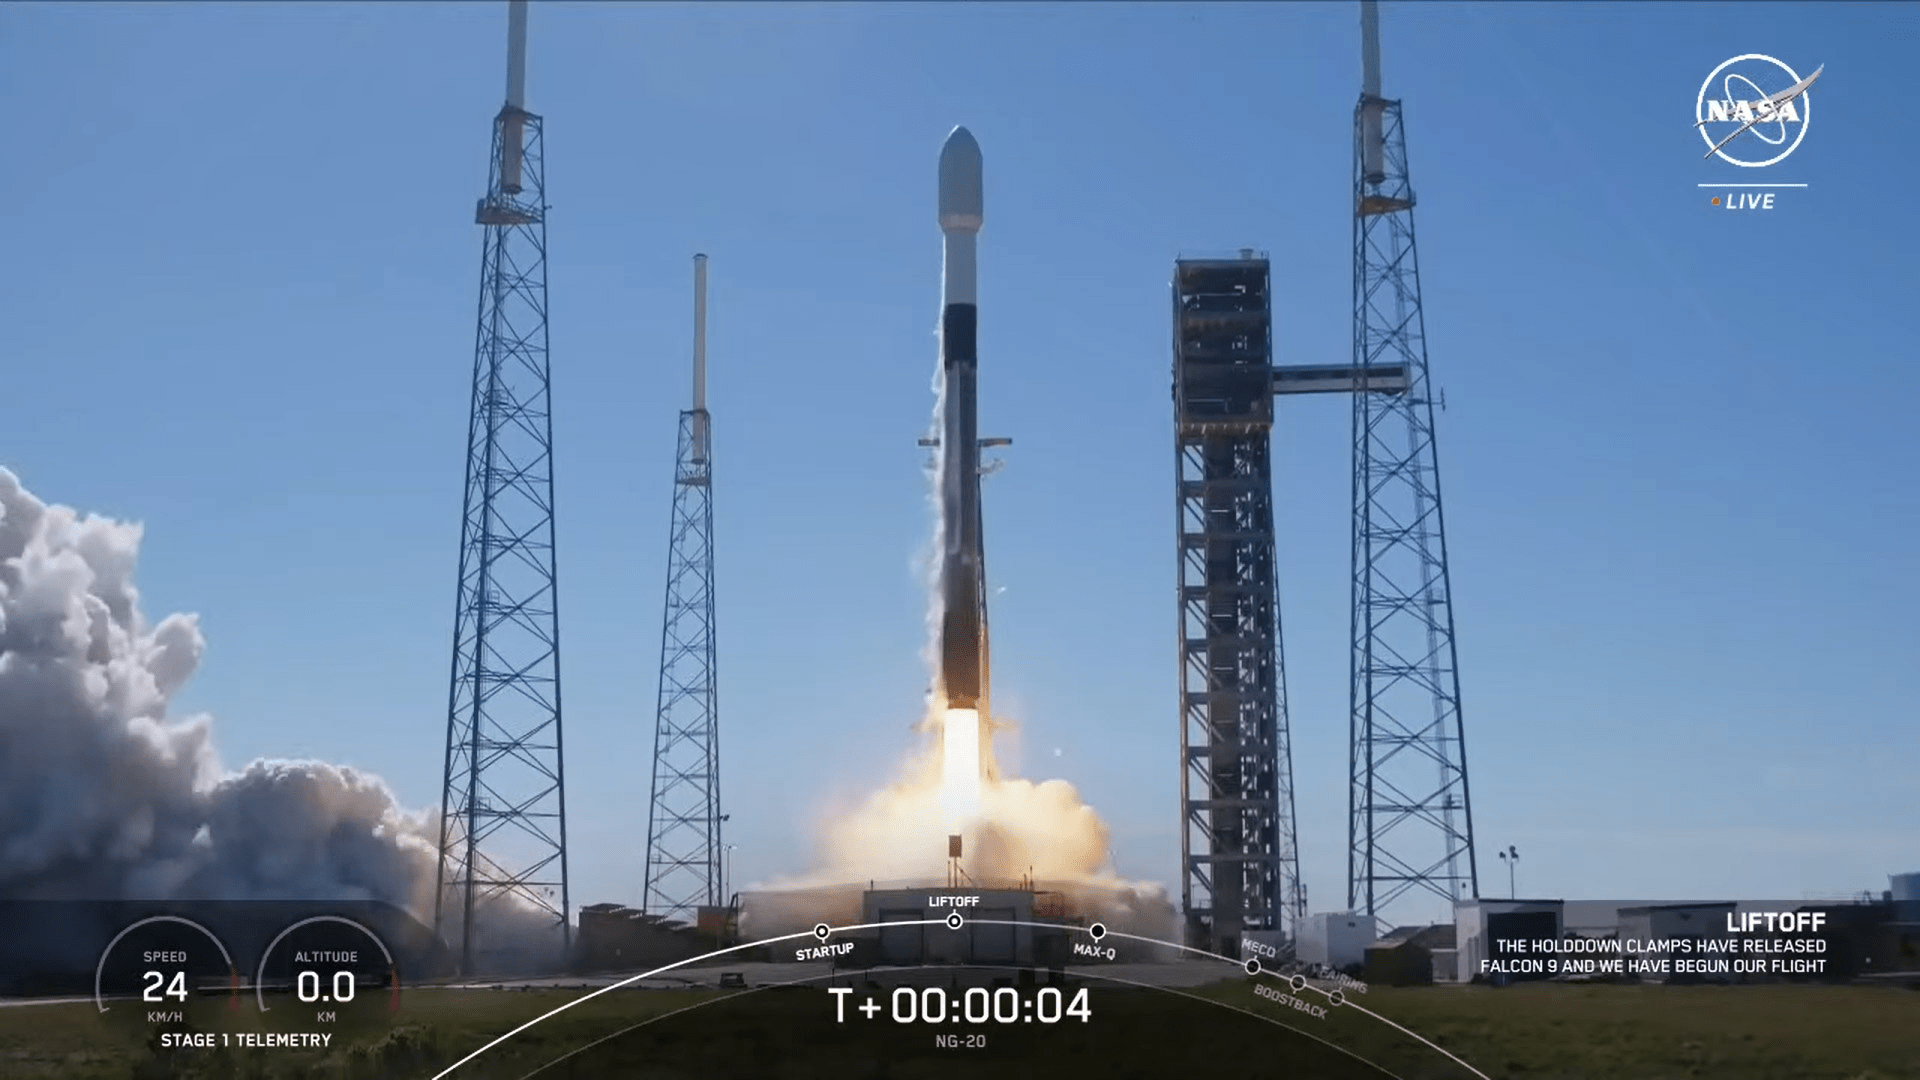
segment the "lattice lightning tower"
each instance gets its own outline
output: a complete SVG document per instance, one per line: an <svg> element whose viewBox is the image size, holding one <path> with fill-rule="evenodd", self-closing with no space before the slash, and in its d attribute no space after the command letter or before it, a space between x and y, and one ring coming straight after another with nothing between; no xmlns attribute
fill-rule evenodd
<svg viewBox="0 0 1920 1080"><path fill-rule="evenodd" d="M467 457L439 848L441 888L436 899L435 928L446 939L458 926L461 971L470 972L487 947L483 912L494 905L527 906L553 919L562 951L570 946L566 851L547 317L546 247L542 120L523 109L526 8L523 0L509 3L509 71L506 103L494 120L487 194L477 203L476 220L483 228L482 270Z"/></svg>
<svg viewBox="0 0 1920 1080"><path fill-rule="evenodd" d="M694 923L700 906L720 906L723 896L717 699L711 448L711 422L705 401L706 255L695 255L694 406L681 412L673 494L652 789L646 854L643 911Z"/></svg>
<svg viewBox="0 0 1920 1080"><path fill-rule="evenodd" d="M1451 901L1478 894L1452 611L1413 220L1414 195L1409 181L1400 102L1381 97L1377 8L1370 0L1362 0L1363 90L1355 114L1353 341L1353 484L1349 863L1348 908L1378 917L1409 892L1423 891ZM1401 384L1382 390L1362 385L1371 373L1404 370Z"/></svg>

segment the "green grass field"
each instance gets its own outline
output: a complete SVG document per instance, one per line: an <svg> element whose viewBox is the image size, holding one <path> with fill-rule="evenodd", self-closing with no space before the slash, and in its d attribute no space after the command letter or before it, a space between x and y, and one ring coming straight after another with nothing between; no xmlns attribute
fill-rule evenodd
<svg viewBox="0 0 1920 1080"><path fill-rule="evenodd" d="M1248 980L1233 980L1187 994L1094 987L1092 1023L985 1029L986 1048L938 1049L938 1029L878 1022L834 1024L832 1000L819 988L767 992L616 990L543 1023L457 1074L462 1077L545 1077L904 1077L1131 1076L1361 1077L1383 1075L1342 1052L1264 1021L1279 1020L1375 1062L1403 1080L1473 1075L1354 1010L1336 1010L1324 1020L1303 1019L1255 996ZM1444 1047L1489 1077L1585 1080L1920 1080L1920 992L1891 988L1836 986L1683 987L1534 984L1505 988L1375 989L1357 1002ZM422 989L405 994L400 1011L338 1030L329 1050L164 1050L132 1005L103 1018L91 1004L0 1007L0 1075L10 1079L158 1080L163 1077L328 1080L429 1077L518 1024L582 995L579 991L457 991ZM215 1031L266 1030L253 1006L202 1000L189 1009L189 1027ZM563 1055L604 1037L602 1045L561 1061Z"/></svg>
<svg viewBox="0 0 1920 1080"><path fill-rule="evenodd" d="M1920 993L1899 988L1807 985L1711 986L1585 985L1525 983L1499 990L1481 987L1372 990L1360 1002L1444 1046L1489 1076L1597 1080L1658 1080L1692 1078L1759 1080L1907 1080L1920 1077Z"/></svg>

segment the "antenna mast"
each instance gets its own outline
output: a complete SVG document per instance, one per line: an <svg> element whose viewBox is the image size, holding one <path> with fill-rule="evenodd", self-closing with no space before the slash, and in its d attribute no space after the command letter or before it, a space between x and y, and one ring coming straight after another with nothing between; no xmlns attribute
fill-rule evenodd
<svg viewBox="0 0 1920 1080"><path fill-rule="evenodd" d="M1363 83L1361 100L1362 142L1363 167L1366 182L1376 184L1384 180L1383 98L1382 100L1378 7L1375 0L1361 0L1361 20Z"/></svg>
<svg viewBox="0 0 1920 1080"><path fill-rule="evenodd" d="M694 257L695 282L693 354L693 409L695 420L693 460L704 464L708 456L708 416L706 408L706 333L707 311L707 255L697 253Z"/></svg>

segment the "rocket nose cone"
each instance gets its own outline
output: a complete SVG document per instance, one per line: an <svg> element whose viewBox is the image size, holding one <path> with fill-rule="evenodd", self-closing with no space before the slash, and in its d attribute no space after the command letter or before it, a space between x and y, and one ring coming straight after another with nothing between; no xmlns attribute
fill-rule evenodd
<svg viewBox="0 0 1920 1080"><path fill-rule="evenodd" d="M947 138L940 153L938 204L940 225L943 230L977 231L983 222L983 164L980 146L966 127L956 127Z"/></svg>
<svg viewBox="0 0 1920 1080"><path fill-rule="evenodd" d="M956 126L950 133L943 145L942 155L943 159L948 155L958 153L970 154L977 163L980 157L980 150L976 139L965 126Z"/></svg>

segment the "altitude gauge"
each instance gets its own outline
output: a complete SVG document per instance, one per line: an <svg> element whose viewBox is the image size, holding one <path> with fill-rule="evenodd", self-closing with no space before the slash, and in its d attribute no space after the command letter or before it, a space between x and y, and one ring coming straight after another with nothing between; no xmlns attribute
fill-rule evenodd
<svg viewBox="0 0 1920 1080"><path fill-rule="evenodd" d="M138 921L121 930L107 945L97 962L94 989L95 1002L100 1012L113 1014L113 1019L147 1026L175 1039L222 1026L241 1000L239 974L225 945L210 931L194 921L175 915L156 915Z"/></svg>
<svg viewBox="0 0 1920 1080"><path fill-rule="evenodd" d="M399 974L391 953L377 935L360 923L341 916L323 915L300 920L280 932L264 949L255 981L255 998L269 1029L321 1033L362 1023L387 1023L399 1003Z"/></svg>

